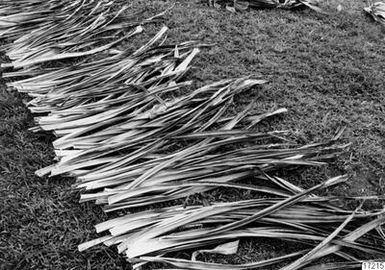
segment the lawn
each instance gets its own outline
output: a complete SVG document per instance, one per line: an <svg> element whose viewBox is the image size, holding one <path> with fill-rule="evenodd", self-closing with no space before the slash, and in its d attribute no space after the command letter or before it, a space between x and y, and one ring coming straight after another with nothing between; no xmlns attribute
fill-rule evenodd
<svg viewBox="0 0 385 270"><path fill-rule="evenodd" d="M276 172L302 187L309 187L330 177L346 173L351 176L349 184L328 190L328 194L343 195L385 195L385 93L384 85L385 69L385 28L363 13L364 1L354 0L342 2L342 12L329 15L319 14L307 9L293 10L256 10L235 13L209 8L204 2L179 0L168 14L164 22L170 29L168 43L179 42L193 39L214 45L202 50L193 63L194 68L186 77L195 80L197 85L203 85L216 80L249 75L270 81L260 89L246 93L236 99L236 107L241 108L254 99L256 103L255 110L262 112L283 107L289 109L287 114L262 123L260 130L291 130L300 143L309 143L332 137L336 130L343 125L347 128L341 140L352 143L338 158L330 162L329 166ZM0 269L130 269L130 265L113 248L97 247L82 253L77 251L77 245L97 236L92 226L107 219L107 215L97 206L91 203L78 204L79 193L71 189L74 179L61 177L41 178L34 175L35 171L52 163L54 155L51 144L53 137L49 134L29 132L28 128L34 126L33 118L24 105L26 96L8 91L1 81L0 92ZM279 243L250 241L243 241L238 255L220 259L235 262L253 261L279 253L286 248ZM143 10L145 15L161 11L170 6L174 1L145 1L135 0L129 2L132 9ZM121 48L136 47L157 32L160 25L146 25L146 31L129 44L121 44ZM206 195L209 200L218 196L218 190ZM222 197L244 196L222 193ZM213 257L207 256L209 262Z"/></svg>

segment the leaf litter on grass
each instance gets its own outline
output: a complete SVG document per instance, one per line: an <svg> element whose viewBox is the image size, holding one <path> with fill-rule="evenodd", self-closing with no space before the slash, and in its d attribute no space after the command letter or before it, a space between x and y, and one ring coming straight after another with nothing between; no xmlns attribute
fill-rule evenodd
<svg viewBox="0 0 385 270"><path fill-rule="evenodd" d="M155 36L135 51L114 50L117 44L142 32L144 25L158 19L164 13L139 21L120 18L130 7L113 10L114 1L34 1L2 2L0 8L1 22L1 38L9 42L1 48L11 60L11 64L2 64L8 71L3 76L12 80L7 83L9 88L28 94L31 98L27 105L32 113L36 114L34 132L51 131L58 138L53 142L57 163L37 171L37 175L68 175L76 178L75 188L82 190L81 201L91 201L104 206L105 212L117 212L125 214L96 225L96 231L107 235L80 245L79 249L84 250L99 244L114 246L137 268L149 263L160 263L180 269L261 269L283 263L285 270L301 269L332 253L347 265L355 265L369 256L384 258L385 250L377 243L383 243L384 209L362 211L362 198L348 198L361 204L354 211L338 207L332 202L341 198L316 195L317 191L347 182L347 176L336 176L306 190L272 174L279 168L305 166L322 166L348 145L337 143L343 129L333 138L318 143L300 145L289 139L289 131L256 132L255 128L260 122L288 111L283 108L261 114L253 113L253 102L236 114L228 113L235 97L241 93L261 87L267 81L250 77L222 80L200 87L193 87L191 82L184 79L193 59L206 44L190 41L174 44L166 44L167 27L163 26ZM197 253L207 252L229 254L236 252L239 240L244 238L277 239L290 243L299 243L306 247L284 255L246 264L230 265L197 261ZM252 199L189 205L179 204L180 199L209 191L219 187L250 191L265 196ZM289 8L302 5L313 7L315 1L249 1L248 6L272 5ZM168 256L176 252L195 250L191 260ZM341 261L326 265L329 270L341 266ZM243 183L243 179L253 179L252 185ZM103 54L107 57L95 60L93 56ZM65 61L79 61L68 67Z"/></svg>

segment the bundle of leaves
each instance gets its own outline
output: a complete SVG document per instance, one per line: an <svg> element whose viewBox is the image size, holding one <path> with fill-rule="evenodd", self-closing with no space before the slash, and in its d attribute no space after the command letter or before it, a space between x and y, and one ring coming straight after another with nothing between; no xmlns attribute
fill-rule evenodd
<svg viewBox="0 0 385 270"><path fill-rule="evenodd" d="M371 4L363 9L376 21L384 25L385 25L385 3L383 2L378 1Z"/></svg>
<svg viewBox="0 0 385 270"><path fill-rule="evenodd" d="M80 245L79 249L84 250L101 243L108 246L117 245L119 252L124 252L136 269L149 262L158 262L181 269L264 269L268 266L285 264L284 270L301 269L319 259L332 254L337 255L341 261L326 265L322 269L337 269L343 265L352 264L356 266L358 261L373 255L379 258L385 256L385 251L380 244L385 240L382 225L385 221L384 211L362 211L360 206L351 212L335 206L332 201L340 198L316 196L312 192L338 184L347 180L344 176L334 178L306 190L300 188L278 177L271 177L265 174L258 181L271 183L275 187L261 186L231 185L232 188L246 189L269 194L271 198L266 198L217 203L205 206L196 205L187 207L179 205L128 214L102 223L95 227L98 232L108 231L108 235ZM207 252L227 255L236 253L239 241L246 238L275 239L303 247L293 252L253 263L234 265L211 263L195 260L198 254ZM169 257L169 253L196 250L192 255L191 260ZM314 265L305 269L321 269ZM207 250L207 247L219 245L217 248Z"/></svg>
<svg viewBox="0 0 385 270"><path fill-rule="evenodd" d="M221 8L224 7L228 10L234 12L238 10L246 10L250 8L252 9L275 8L291 9L301 7L307 7L318 12L323 12L320 6L320 0L209 0L209 6L213 6L217 8Z"/></svg>
<svg viewBox="0 0 385 270"><path fill-rule="evenodd" d="M4 23L0 27L0 36L10 42L2 47L12 63L2 64L3 68L25 69L21 74L17 73L9 76L27 75L36 71L37 65L44 63L51 63L65 60L82 58L106 51L123 41L143 31L142 25L158 19L163 13L138 21L133 19L134 13L129 11L128 6L124 6L118 10L114 10L115 0L101 1L89 0L63 1L52 0L35 2L22 1L12 4L7 1L0 3L0 14L14 14L3 16ZM132 17L131 22L124 21L127 17Z"/></svg>

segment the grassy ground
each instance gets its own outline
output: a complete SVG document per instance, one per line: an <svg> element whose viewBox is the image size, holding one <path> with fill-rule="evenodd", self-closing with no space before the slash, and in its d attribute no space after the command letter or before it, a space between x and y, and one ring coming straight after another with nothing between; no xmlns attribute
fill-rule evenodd
<svg viewBox="0 0 385 270"><path fill-rule="evenodd" d="M384 85L385 67L385 28L375 23L362 13L363 1L352 0L347 3L341 2L344 10L339 14L327 16L307 10L260 10L233 14L225 11L210 9L198 1L177 1L174 9L164 23L170 27L169 42L196 39L217 44L209 49L204 49L195 62L196 67L188 76L201 84L218 79L248 75L260 76L271 81L262 90L246 93L237 100L237 106L243 106L251 100L256 100L256 110L263 111L285 106L290 113L260 127L264 129L291 129L300 141L308 143L330 137L341 124L347 127L343 140L352 143L351 147L328 167L317 169L302 169L296 172L286 173L288 178L303 186L309 186L331 176L342 173L349 173L352 177L350 184L328 191L342 195L384 194L385 168L385 93ZM64 178L42 179L34 176L34 171L51 163L53 156L50 136L43 134L34 134L26 130L34 124L22 101L25 97L7 92L2 84L0 88L0 269L130 269L129 265L114 250L101 247L84 253L77 252L77 245L95 236L93 225L106 219L106 215L97 207L90 204L77 204L78 194L69 190L73 180ZM282 247L278 244L244 241L239 254L230 258L231 262L250 261L281 253ZM143 9L148 13L159 11L170 5L171 1L136 1L131 1L134 8ZM126 47L138 44L157 30L157 26L150 26L145 34Z"/></svg>

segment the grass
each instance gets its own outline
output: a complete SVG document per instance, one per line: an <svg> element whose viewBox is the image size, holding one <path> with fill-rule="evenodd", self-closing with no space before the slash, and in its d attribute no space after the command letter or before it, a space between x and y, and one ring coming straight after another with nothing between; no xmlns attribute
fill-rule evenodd
<svg viewBox="0 0 385 270"><path fill-rule="evenodd" d="M349 173L352 177L349 184L327 191L339 195L359 195L384 194L385 168L385 95L383 79L385 74L385 28L374 22L362 12L364 1L352 0L345 4L341 13L327 16L307 10L261 10L233 14L224 10L209 9L204 3L184 0L178 2L165 22L170 28L169 42L196 39L217 44L209 49L204 49L195 62L196 67L188 76L201 84L220 79L245 75L261 76L271 82L259 91L243 95L235 103L240 109L252 99L256 100L256 110L261 111L285 106L290 113L262 125L260 129L289 129L295 132L297 140L308 143L331 136L340 125L348 127L343 139L353 145L338 159L322 169L301 169L295 172L279 172L297 184L308 187L339 173ZM106 219L106 215L97 207L92 204L78 204L79 194L69 189L74 180L58 177L49 179L34 177L34 171L51 163L53 156L51 142L53 138L45 134L34 134L26 130L33 126L32 119L22 101L24 96L7 92L2 84L0 93L0 269L131 269L124 259L117 255L115 250L99 247L83 253L77 252L77 245L96 236L93 225ZM277 243L256 243L252 241L243 241L239 254L229 259L223 256L218 259L236 262L254 261L278 253L285 247ZM131 5L148 13L160 10L170 5L172 1L146 1L134 0ZM146 33L137 37L133 43L123 45L135 47L158 30L157 26L146 27ZM247 194L215 193L206 196L230 200L235 196L247 196ZM209 261L214 257L206 255Z"/></svg>

